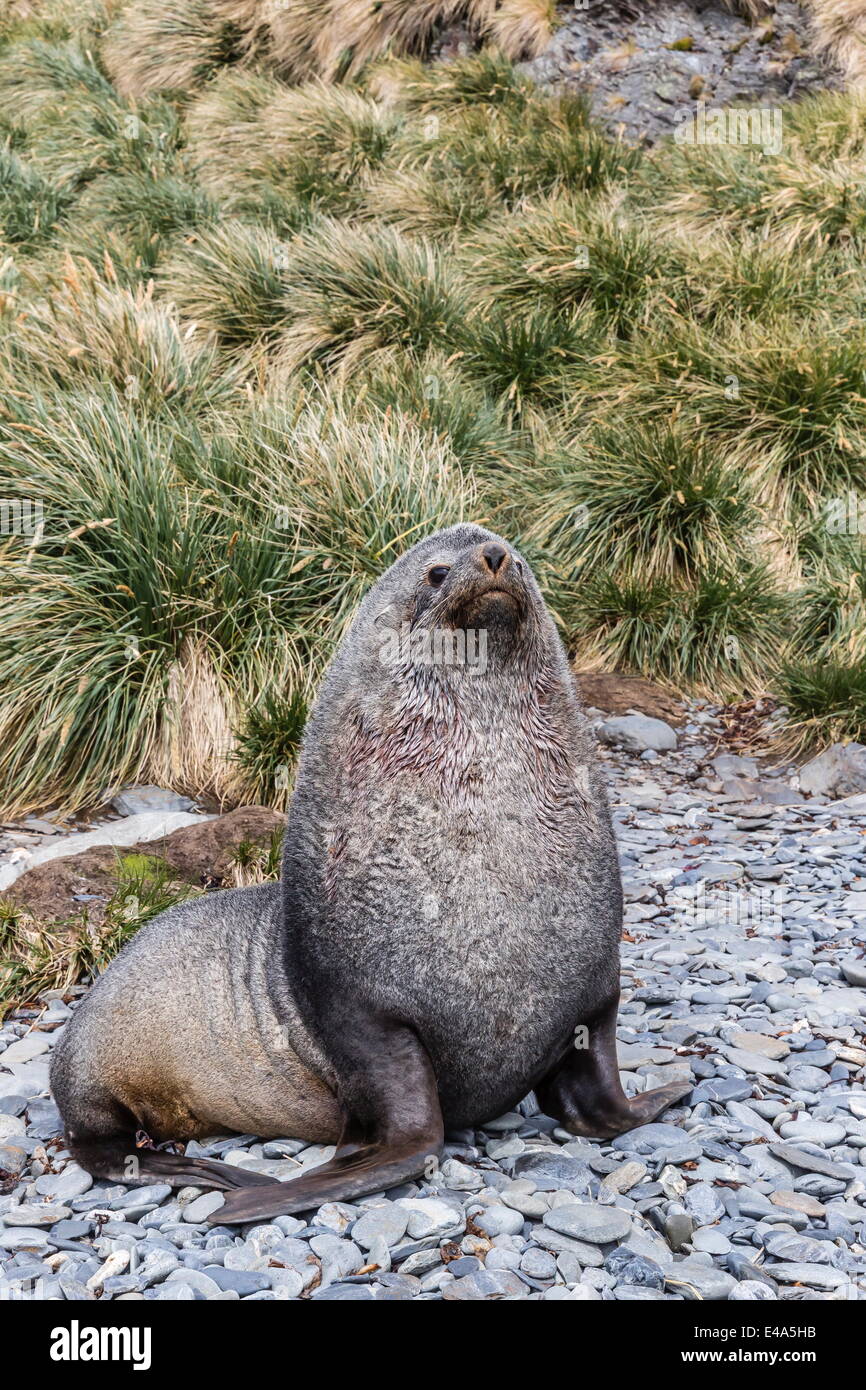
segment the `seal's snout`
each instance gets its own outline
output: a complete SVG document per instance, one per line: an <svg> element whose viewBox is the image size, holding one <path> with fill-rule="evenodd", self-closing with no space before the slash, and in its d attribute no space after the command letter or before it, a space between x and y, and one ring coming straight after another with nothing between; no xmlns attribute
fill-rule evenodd
<svg viewBox="0 0 866 1390"><path fill-rule="evenodd" d="M504 575L511 563L511 558L507 550L500 543L491 541L479 547L478 558L482 567L494 576Z"/></svg>

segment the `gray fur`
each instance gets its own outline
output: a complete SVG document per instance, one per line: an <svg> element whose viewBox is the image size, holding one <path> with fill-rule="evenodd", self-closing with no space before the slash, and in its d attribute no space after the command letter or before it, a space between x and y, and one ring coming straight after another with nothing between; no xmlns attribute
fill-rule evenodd
<svg viewBox="0 0 866 1390"><path fill-rule="evenodd" d="M446 1123L459 1126L492 1117L525 1093L570 1038L618 990L621 887L605 789L564 650L529 567L522 559L527 614L517 641L491 625L487 673L471 674L461 666L383 663L380 658L384 627L403 621L429 628L451 620L437 599L425 607L425 574L435 563L451 563L449 606L475 589L474 548L496 536L478 527L457 526L419 543L393 565L371 590L331 666L306 731L287 831L283 874L287 930L295 923L296 999L319 1043L316 1003L302 988L306 964L332 981L337 998L362 991L372 1010L406 1019L416 1028L433 1062ZM312 1068L329 1077L327 1047L306 1052L299 1036L297 1047Z"/></svg>
<svg viewBox="0 0 866 1390"><path fill-rule="evenodd" d="M510 549L514 600L478 595L478 546L500 539L479 527L457 526L425 539L402 556L371 589L327 673L307 728L286 833L282 891L274 885L207 896L162 914L138 933L77 1010L56 1052L51 1081L70 1133L106 1130L114 1102L157 1138L180 1138L227 1129L334 1141L341 1123L334 1093L340 1072L333 1017L353 1028L354 1004L413 1026L433 1062L446 1124L458 1126L484 1121L520 1099L562 1054L576 1025L589 1022L618 992L621 888L603 781L562 645L527 563ZM483 624L489 635L487 671L380 659L388 627L432 628ZM452 566L442 595L431 591L425 575L437 563Z"/></svg>

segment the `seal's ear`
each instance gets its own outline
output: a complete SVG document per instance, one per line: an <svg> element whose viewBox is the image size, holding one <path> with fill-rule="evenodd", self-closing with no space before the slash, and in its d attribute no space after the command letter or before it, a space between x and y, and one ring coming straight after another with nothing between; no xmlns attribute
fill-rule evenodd
<svg viewBox="0 0 866 1390"><path fill-rule="evenodd" d="M384 629L392 628L399 625L402 616L398 605L392 601L384 607L374 614L372 621L377 628Z"/></svg>

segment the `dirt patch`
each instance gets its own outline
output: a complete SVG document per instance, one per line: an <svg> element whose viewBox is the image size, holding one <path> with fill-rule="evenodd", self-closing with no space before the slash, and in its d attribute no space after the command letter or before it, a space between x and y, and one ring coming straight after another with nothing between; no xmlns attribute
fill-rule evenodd
<svg viewBox="0 0 866 1390"><path fill-rule="evenodd" d="M99 925L104 919L105 907L114 890L117 856L143 855L163 859L175 873L178 880L206 887L233 886L232 864L240 845L266 846L274 832L282 829L285 817L268 807L241 807L226 815L176 830L162 840L150 841L121 849L110 846L99 846L40 864L22 874L3 896L28 908L37 920L45 922L67 919L86 910L91 921Z"/></svg>
<svg viewBox="0 0 866 1390"><path fill-rule="evenodd" d="M685 720L684 710L672 695L662 687L645 678L602 672L575 672L575 676L583 703L611 714L620 715L635 710L647 716L662 720L672 725L682 725Z"/></svg>

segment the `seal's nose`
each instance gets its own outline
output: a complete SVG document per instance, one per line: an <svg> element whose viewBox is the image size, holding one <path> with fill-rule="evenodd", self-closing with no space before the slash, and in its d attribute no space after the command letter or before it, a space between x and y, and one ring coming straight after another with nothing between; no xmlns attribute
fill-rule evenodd
<svg viewBox="0 0 866 1390"><path fill-rule="evenodd" d="M489 542L481 547L480 555L482 566L489 570L493 575L497 575L502 569L503 573L509 567L510 559L507 549L495 542Z"/></svg>

